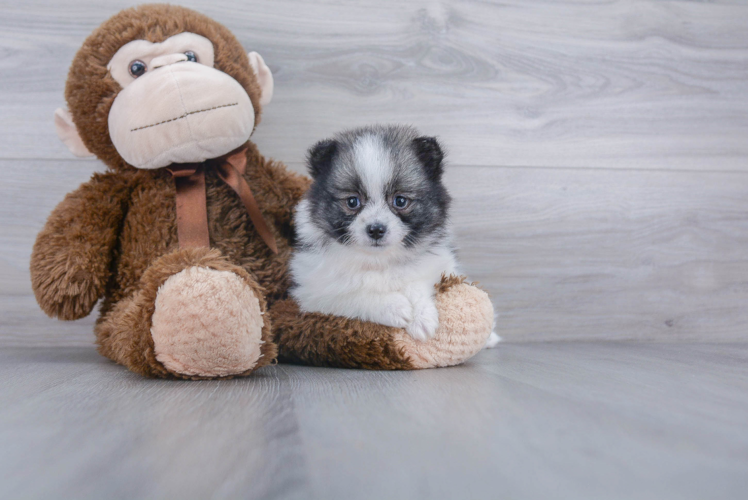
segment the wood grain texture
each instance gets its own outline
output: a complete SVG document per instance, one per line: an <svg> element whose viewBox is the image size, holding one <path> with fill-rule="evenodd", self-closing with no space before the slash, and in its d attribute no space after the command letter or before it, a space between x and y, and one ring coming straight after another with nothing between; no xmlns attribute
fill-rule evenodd
<svg viewBox="0 0 748 500"><path fill-rule="evenodd" d="M260 51L275 73L276 93L255 138L263 152L284 161L299 162L310 144L345 127L375 122L409 122L446 139L456 163L470 165L617 168L747 170L748 149L748 7L745 3L640 0L634 1L545 1L459 2L374 0L349 2L282 0L252 2L187 0L181 3L204 12L230 27L247 49ZM52 111L63 104L62 93L67 70L77 48L93 28L120 9L140 2L79 0L61 3L44 0L0 3L0 157L5 158L70 158L53 133Z"/></svg>
<svg viewBox="0 0 748 500"><path fill-rule="evenodd" d="M664 341L693 340L729 341L748 340L748 177L742 173L622 171L591 169L515 169L476 167L465 167L450 169L447 179L455 195L454 221L460 257L467 275L483 283L492 295L499 318L496 330L508 340L648 339Z"/></svg>
<svg viewBox="0 0 748 500"><path fill-rule="evenodd" d="M581 340L585 339L681 341L685 340L746 341L748 329L748 179L747 173L586 169L469 167L450 164L445 178L455 200L452 219L463 270L491 293L499 319L496 332L509 341ZM87 345L92 341L92 318L66 324L46 318L34 302L27 269L31 247L48 214L67 192L86 180L101 164L93 161L0 161L0 168L7 172L0 188L0 216L5 232L0 244L0 345ZM31 171L37 179L55 179L42 189L26 174ZM302 172L301 163L291 167Z"/></svg>
<svg viewBox="0 0 748 500"><path fill-rule="evenodd" d="M416 372L377 372L285 366L268 366L246 380L195 382L145 380L99 357L92 348L18 348L0 350L0 498L260 498L349 499L532 498L743 499L748 481L748 345L607 343L506 344L497 350L483 352L462 367Z"/></svg>

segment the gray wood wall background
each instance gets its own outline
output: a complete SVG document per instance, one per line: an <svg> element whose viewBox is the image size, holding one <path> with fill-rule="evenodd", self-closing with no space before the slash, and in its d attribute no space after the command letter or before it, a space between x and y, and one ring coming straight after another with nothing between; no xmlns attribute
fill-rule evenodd
<svg viewBox="0 0 748 500"><path fill-rule="evenodd" d="M465 270L491 292L500 317L497 331L508 341L603 339L736 341L748 339L748 7L744 2L653 1L384 1L184 1L178 3L194 8L229 26L248 50L260 51L275 74L276 91L254 138L262 152L300 170L307 146L343 128L375 122L406 122L440 138L449 150L448 182L455 198L454 221ZM37 307L29 285L28 262L33 239L55 204L102 165L73 158L55 136L51 113L63 103L63 88L69 64L84 38L107 17L136 2L79 0L63 1L0 2L0 346L90 345L93 318L65 324L46 318Z"/></svg>

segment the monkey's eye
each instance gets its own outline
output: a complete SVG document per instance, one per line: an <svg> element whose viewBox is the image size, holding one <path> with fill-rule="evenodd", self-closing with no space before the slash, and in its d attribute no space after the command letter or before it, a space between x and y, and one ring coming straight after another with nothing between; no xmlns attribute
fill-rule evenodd
<svg viewBox="0 0 748 500"><path fill-rule="evenodd" d="M130 75L136 78L143 75L147 71L147 67L145 63L139 60L135 60L130 63L128 68Z"/></svg>
<svg viewBox="0 0 748 500"><path fill-rule="evenodd" d="M349 209L353 210L357 209L360 205L361 204L359 198L355 196L351 196L346 199L346 205Z"/></svg>
<svg viewBox="0 0 748 500"><path fill-rule="evenodd" d="M398 209L403 209L407 207L409 203L409 201L406 197L399 195L394 197L393 202L394 207Z"/></svg>
<svg viewBox="0 0 748 500"><path fill-rule="evenodd" d="M187 58L188 61L193 62L197 62L197 55L192 51L186 51L184 54Z"/></svg>

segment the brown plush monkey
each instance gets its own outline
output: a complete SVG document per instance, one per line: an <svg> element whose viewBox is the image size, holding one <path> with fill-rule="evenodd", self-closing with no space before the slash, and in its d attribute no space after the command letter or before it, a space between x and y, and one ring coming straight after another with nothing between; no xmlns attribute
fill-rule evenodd
<svg viewBox="0 0 748 500"><path fill-rule="evenodd" d="M57 110L54 121L61 139L79 156L95 155L109 168L67 196L53 212L35 242L31 262L32 285L40 306L48 315L71 321L89 314L98 300L103 299L95 331L100 353L138 373L147 376L199 379L245 375L275 360L279 350L282 359L319 365L393 369L412 369L461 363L481 349L490 333L493 311L485 293L454 278L443 280L437 299L441 325L436 337L426 344L414 341L402 330L340 318L302 313L286 296L289 285L287 265L291 249L293 208L308 186L308 179L287 171L282 164L263 158L249 138L273 92L272 75L258 53L247 54L227 28L193 10L167 5L148 5L122 11L94 30L78 52L70 69L65 95L70 110Z"/></svg>

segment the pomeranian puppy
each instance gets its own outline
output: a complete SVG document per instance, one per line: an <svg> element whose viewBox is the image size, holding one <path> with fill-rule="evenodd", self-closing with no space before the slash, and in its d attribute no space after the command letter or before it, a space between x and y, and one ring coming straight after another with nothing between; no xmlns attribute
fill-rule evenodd
<svg viewBox="0 0 748 500"><path fill-rule="evenodd" d="M436 138L420 136L414 128L406 126L370 126L341 133L331 139L320 141L308 151L308 167L313 183L295 212L296 246L290 264L293 283L291 294L302 310L348 317L404 329L415 339L426 340L434 336L439 320L435 302L435 286L444 274L458 274L448 218L450 196L442 182L444 154ZM499 339L493 334L490 344Z"/></svg>

